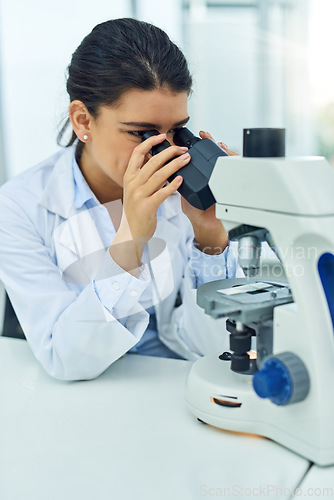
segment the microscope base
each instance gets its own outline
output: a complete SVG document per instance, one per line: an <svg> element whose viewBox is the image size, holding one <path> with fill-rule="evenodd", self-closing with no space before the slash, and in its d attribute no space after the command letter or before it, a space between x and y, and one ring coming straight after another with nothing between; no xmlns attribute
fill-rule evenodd
<svg viewBox="0 0 334 500"><path fill-rule="evenodd" d="M269 438L275 441L319 465L334 465L334 446L327 447L333 441L330 437L333 433L332 419L330 416L319 419L316 414L305 413L304 402L285 406L278 406L267 400L259 398L254 391L252 385L252 376L235 373L230 370L230 361L223 361L216 355L207 355L197 361L191 366L186 383L186 399L189 409L197 418L203 422L225 430L256 434ZM318 433L324 428L326 429L327 439Z"/></svg>

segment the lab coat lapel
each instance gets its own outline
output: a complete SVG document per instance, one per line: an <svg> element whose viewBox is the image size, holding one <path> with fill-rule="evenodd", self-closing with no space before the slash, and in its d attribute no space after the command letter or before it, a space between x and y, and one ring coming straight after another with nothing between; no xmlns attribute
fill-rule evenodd
<svg viewBox="0 0 334 500"><path fill-rule="evenodd" d="M71 217L57 228L55 232L55 243L58 262L58 266L63 273L63 278L69 282L79 284L86 284L91 282L95 277L99 269L106 250L104 246L99 233L91 216L90 210L85 210Z"/></svg>
<svg viewBox="0 0 334 500"><path fill-rule="evenodd" d="M102 240L89 210L78 211L74 204L74 185L72 163L75 149L75 145L60 153L39 203L58 216L59 223L54 232L54 241L59 269L64 273L74 263L78 264L70 270L74 276L69 277L70 281L77 283L85 283L93 278L105 251Z"/></svg>
<svg viewBox="0 0 334 500"><path fill-rule="evenodd" d="M68 220L61 224L56 230L57 236L59 243L80 258L104 248L101 237L91 216L91 210L84 210L75 215L71 216Z"/></svg>
<svg viewBox="0 0 334 500"><path fill-rule="evenodd" d="M40 199L40 204L48 210L64 219L66 219L76 212L74 205L74 185L72 165L73 157L75 150L73 146L58 154L57 152L58 158L55 163L55 160L53 156L50 161L50 166L54 164L52 172Z"/></svg>

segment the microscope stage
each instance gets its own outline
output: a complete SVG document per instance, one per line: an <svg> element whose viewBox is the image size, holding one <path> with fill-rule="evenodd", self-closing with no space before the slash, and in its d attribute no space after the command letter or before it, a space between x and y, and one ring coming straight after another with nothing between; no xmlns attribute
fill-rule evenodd
<svg viewBox="0 0 334 500"><path fill-rule="evenodd" d="M197 302L200 307L204 308L205 312L214 318L227 317L245 324L252 322L262 322L273 318L273 309L277 306L293 302L293 298L289 284L285 282L281 282L270 280L260 280L256 278L237 278L214 281L203 285L199 287L197 295Z"/></svg>

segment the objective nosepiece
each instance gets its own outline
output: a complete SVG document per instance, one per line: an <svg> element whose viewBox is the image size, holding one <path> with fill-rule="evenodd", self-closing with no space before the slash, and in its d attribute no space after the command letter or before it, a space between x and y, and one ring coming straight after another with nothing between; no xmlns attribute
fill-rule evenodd
<svg viewBox="0 0 334 500"><path fill-rule="evenodd" d="M261 249L262 249L261 243L257 237L250 235L243 236L239 239L238 248L238 253L239 263L244 272L247 277L254 277L258 273L260 266Z"/></svg>

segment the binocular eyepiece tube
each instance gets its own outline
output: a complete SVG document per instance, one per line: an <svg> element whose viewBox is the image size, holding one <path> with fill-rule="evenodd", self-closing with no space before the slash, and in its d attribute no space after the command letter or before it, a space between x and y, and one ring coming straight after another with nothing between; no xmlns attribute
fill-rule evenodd
<svg viewBox="0 0 334 500"><path fill-rule="evenodd" d="M216 201L208 185L216 161L219 156L229 156L215 142L210 139L202 139L195 136L187 127L182 127L174 133L173 140L174 144L180 146L188 147L188 152L191 157L190 162L168 178L169 183L178 175L183 176L183 181L181 185L178 189L179 193L193 206L198 209L205 210L214 204ZM153 147L150 152L154 156L172 145L166 139L163 142ZM142 139L143 141L154 135L159 135L158 130L149 130L144 133Z"/></svg>

